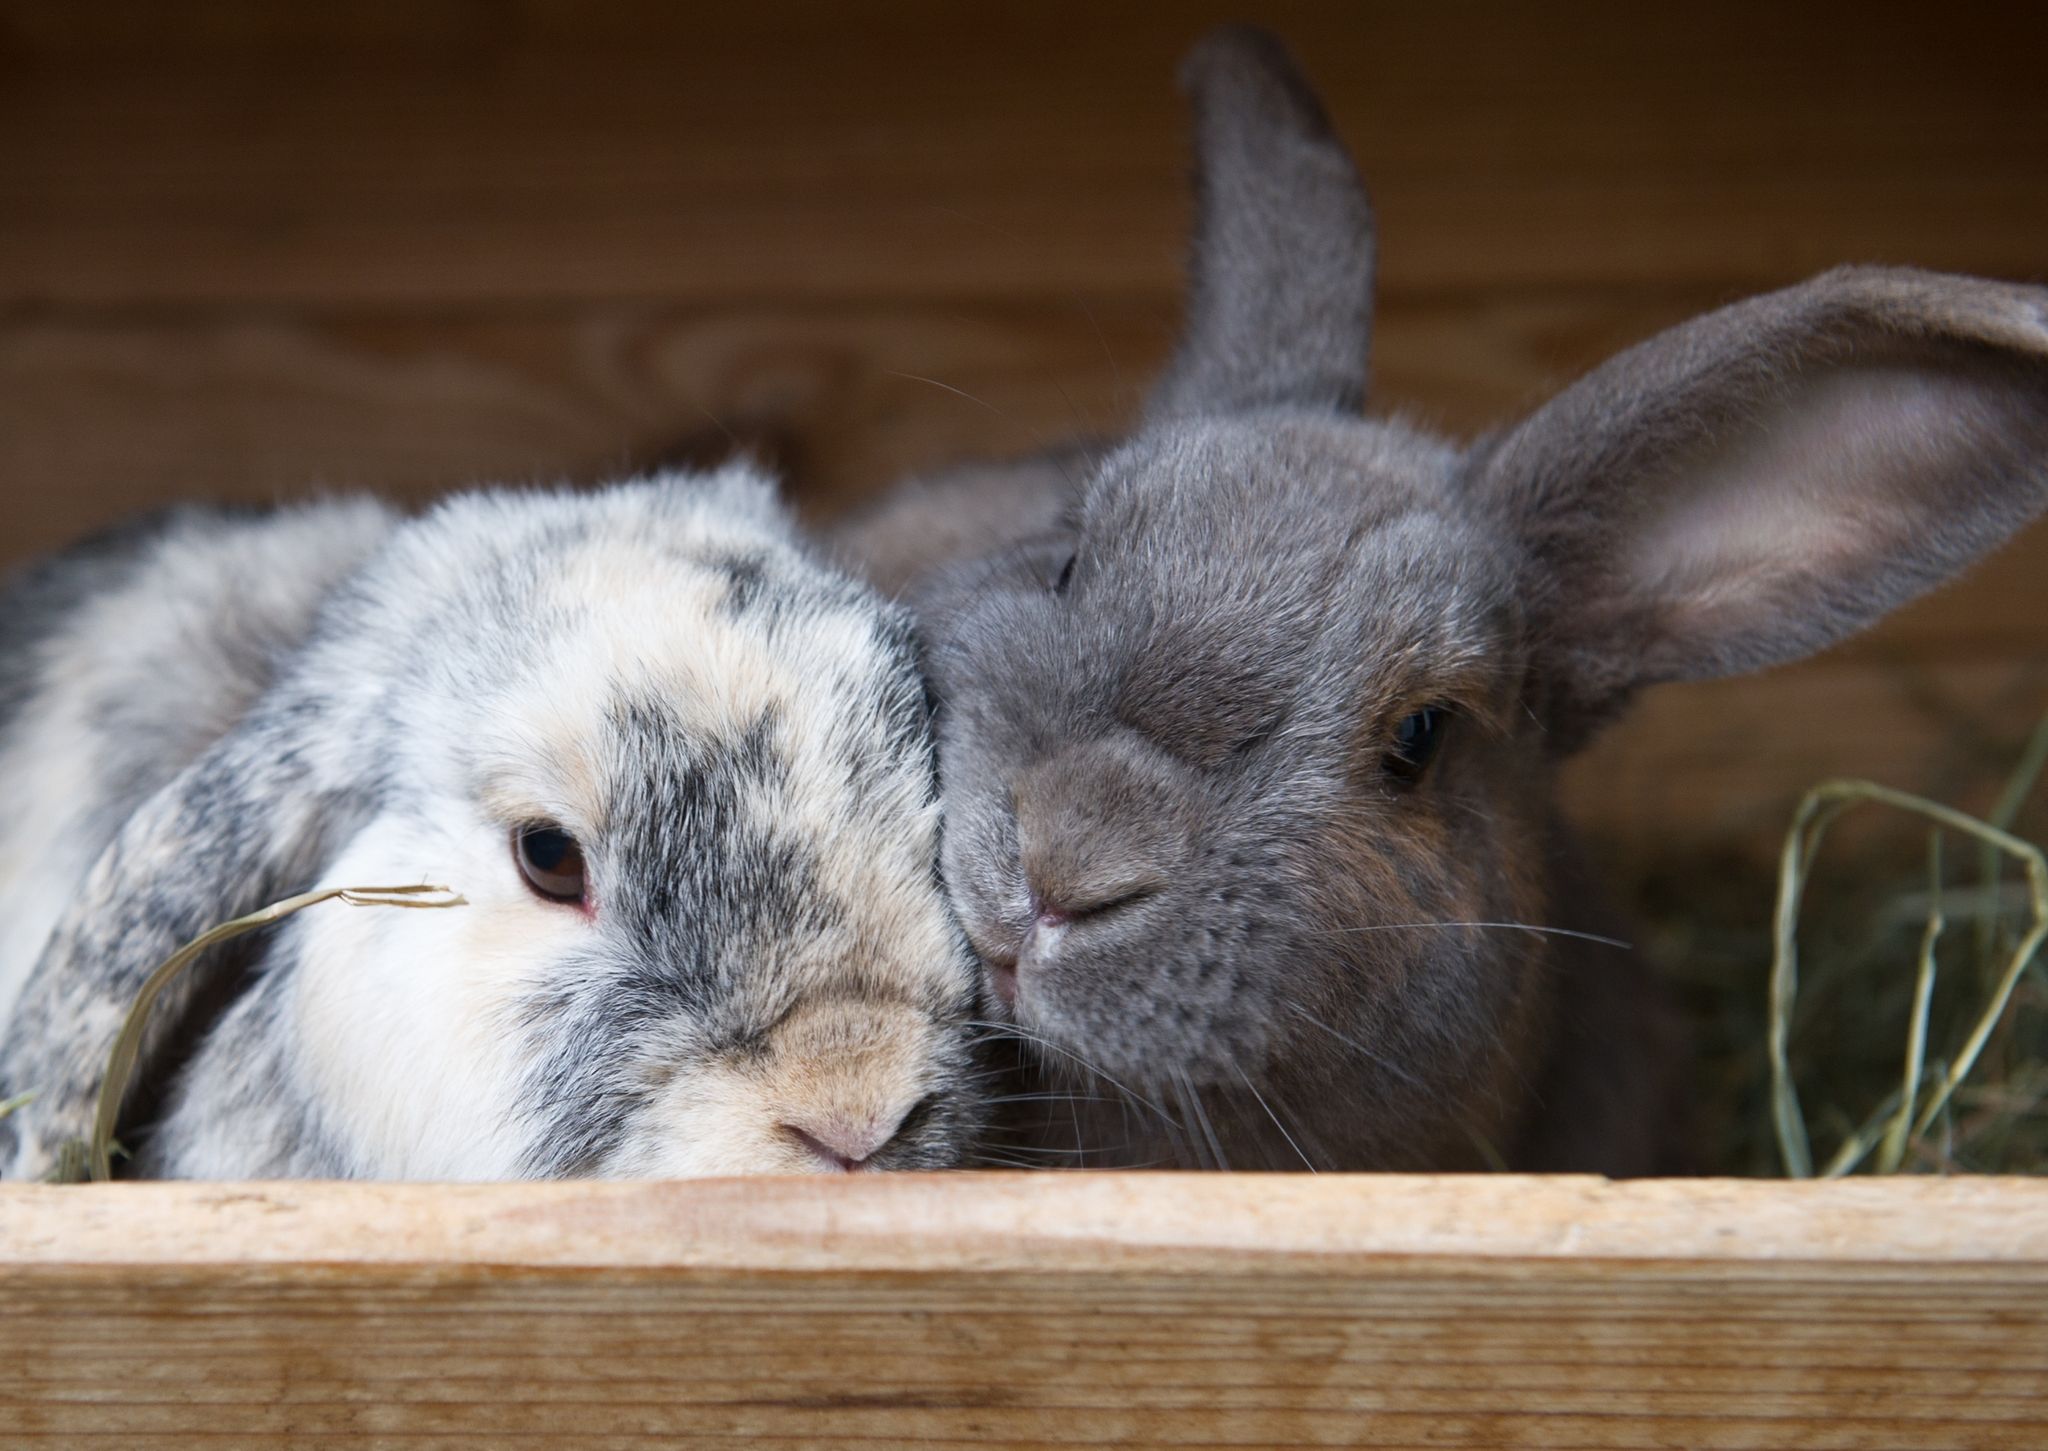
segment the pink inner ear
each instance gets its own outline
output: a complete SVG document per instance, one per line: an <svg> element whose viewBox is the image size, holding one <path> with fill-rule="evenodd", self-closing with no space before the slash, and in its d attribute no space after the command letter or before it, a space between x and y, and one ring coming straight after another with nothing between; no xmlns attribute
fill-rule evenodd
<svg viewBox="0 0 2048 1451"><path fill-rule="evenodd" d="M1716 443L1644 483L1633 543L1617 540L1618 561L1629 590L1663 617L1677 645L1750 654L1733 636L1775 628L1772 620L1814 587L1852 583L1874 570L1901 568L1912 581L1898 595L1911 594L1939 549L1932 537L1944 531L1943 511L1963 509L1987 443L1995 452L1998 412L1982 381L1903 367L1843 369L1787 391L1753 417L1726 422Z"/></svg>

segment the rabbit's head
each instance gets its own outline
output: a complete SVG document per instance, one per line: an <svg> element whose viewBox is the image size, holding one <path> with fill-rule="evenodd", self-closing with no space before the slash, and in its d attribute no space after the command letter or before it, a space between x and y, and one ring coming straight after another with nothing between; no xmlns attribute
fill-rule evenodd
<svg viewBox="0 0 2048 1451"><path fill-rule="evenodd" d="M2048 488L2048 291L1902 271L1847 270L1701 318L1617 358L1502 434L1467 450L1364 417L1373 238L1364 191L1314 99L1270 38L1228 31L1198 49L1187 70L1197 109L1198 208L1186 333L1136 435L1096 466L1061 525L993 556L942 570L915 591L930 639L946 797L945 878L1002 1006L1047 1069L1097 1075L1157 1112L1122 1107L1108 1121L1154 1155L1246 1166L1444 1164L1473 1136L1510 1147L1556 1031L1584 1005L1557 999L1556 944L1606 954L1561 878L1550 781L1554 765L1643 685L1757 668L1817 650L1959 569L2039 511Z"/></svg>
<svg viewBox="0 0 2048 1451"><path fill-rule="evenodd" d="M218 965L163 1012L144 1067L169 1083L139 1145L145 1171L203 1177L302 1174L427 1178L696 1174L943 1166L959 1160L979 1121L965 1045L976 990L967 952L933 876L938 824L927 708L906 620L799 549L765 484L738 469L704 482L664 479L586 494L468 494L405 526L328 603L307 643L242 722L131 820L54 936L12 1024L13 1074L46 1091L25 1117L43 1151L97 1077L116 1020L154 959L213 922L308 885L448 883L468 905L439 912L321 906L273 928L230 990Z"/></svg>

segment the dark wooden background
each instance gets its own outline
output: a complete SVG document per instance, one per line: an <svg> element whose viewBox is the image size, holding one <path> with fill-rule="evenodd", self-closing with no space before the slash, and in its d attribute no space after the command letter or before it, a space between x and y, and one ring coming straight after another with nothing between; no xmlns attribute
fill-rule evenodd
<svg viewBox="0 0 2048 1451"><path fill-rule="evenodd" d="M186 497L269 499L360 486L414 499L480 480L594 480L658 460L715 456L734 435L766 449L816 518L918 466L1030 446L1124 418L1173 333L1183 218L1184 133L1172 69L1185 44L1216 19L1258 18L1283 32L1307 63L1374 186L1384 240L1377 401L1459 432L1501 421L1616 347L1704 307L1853 259L2048 279L2048 6L1187 3L875 4L269 3L0 3L0 564L140 507ZM1977 779L1944 778L1968 799L2048 703L2048 532L2039 530L1973 578L1821 661L1753 680L1664 691L1576 771L1576 807L1615 841L1662 845L1676 834L1762 846L1804 781L1848 771L1921 786L1961 749Z"/></svg>

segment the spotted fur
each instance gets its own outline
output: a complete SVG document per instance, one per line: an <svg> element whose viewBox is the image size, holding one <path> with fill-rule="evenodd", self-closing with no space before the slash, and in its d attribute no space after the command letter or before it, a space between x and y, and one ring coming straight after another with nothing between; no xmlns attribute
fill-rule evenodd
<svg viewBox="0 0 2048 1451"><path fill-rule="evenodd" d="M776 1172L836 1167L819 1142L871 1167L940 1167L960 1158L981 1117L964 1050L975 994L968 953L934 878L938 820L928 710L906 618L803 552L765 482L740 467L706 478L666 477L589 493L472 492L410 522L369 501L336 501L264 515L175 514L37 568L0 601L17 628L0 656L0 781L17 807L0 825L0 1084L39 1096L0 1127L0 1168L11 1178L43 1174L64 1142L84 1136L112 1035L146 973L184 941L222 920L315 885L448 883L469 905L437 912L322 905L208 959L159 1004L124 1135L150 1176L439 1178ZM541 899L520 878L509 846L516 827L557 822L584 845L592 888L588 909Z"/></svg>

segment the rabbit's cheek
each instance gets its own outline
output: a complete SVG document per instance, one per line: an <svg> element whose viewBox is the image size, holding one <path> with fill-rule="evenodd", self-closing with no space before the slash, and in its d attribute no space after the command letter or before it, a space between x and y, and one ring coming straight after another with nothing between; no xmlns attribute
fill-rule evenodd
<svg viewBox="0 0 2048 1451"><path fill-rule="evenodd" d="M516 1177L528 1136L510 1112L523 1068L518 1035L509 1031L527 970L515 964L536 962L530 940L517 958L473 956L477 932L459 909L446 912L331 912L301 917L302 946L289 1007L303 1078L348 1137L351 1153L372 1176L459 1179Z"/></svg>
<svg viewBox="0 0 2048 1451"><path fill-rule="evenodd" d="M322 875L331 884L418 880L446 881L464 893L469 905L440 912L331 909L305 914L294 922L301 950L291 996L295 1034L304 1045L302 1072L355 1140L351 1147L374 1174L458 1178L509 1176L517 1172L529 1133L512 1107L528 1063L525 1036L515 1030L532 993L589 943L590 925L574 908L539 901L520 883L501 837L489 831L454 839L412 822L374 822Z"/></svg>
<svg viewBox="0 0 2048 1451"><path fill-rule="evenodd" d="M62 840L35 844L33 859L28 850L12 851L13 842L0 843L0 1029L5 1027L14 1004L38 960L49 937L93 864L89 851L71 847ZM17 841L28 843L26 834L14 834Z"/></svg>

